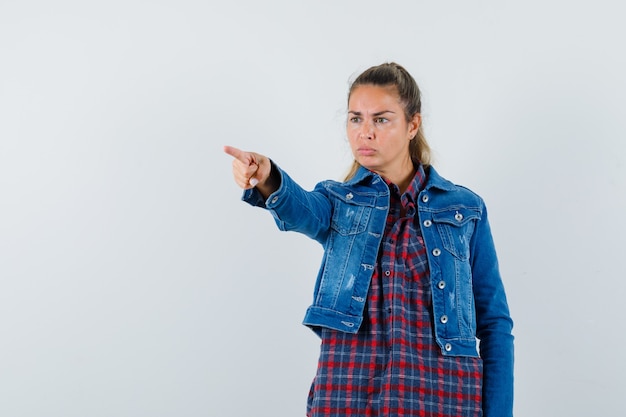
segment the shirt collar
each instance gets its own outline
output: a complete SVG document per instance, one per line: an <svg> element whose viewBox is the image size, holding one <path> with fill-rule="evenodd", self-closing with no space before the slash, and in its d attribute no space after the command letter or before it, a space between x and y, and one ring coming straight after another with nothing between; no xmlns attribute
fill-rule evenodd
<svg viewBox="0 0 626 417"><path fill-rule="evenodd" d="M425 171L421 163L417 168L414 176L405 193L409 195L416 201L418 195L425 185L427 180L427 176Z"/></svg>
<svg viewBox="0 0 626 417"><path fill-rule="evenodd" d="M420 192L424 187L426 183L427 176L424 169L421 163L417 168L414 175L405 192L400 197L402 201L403 205L413 202L417 201L417 197ZM397 185L393 183L386 179L384 179L390 190L394 190L393 193L399 193Z"/></svg>

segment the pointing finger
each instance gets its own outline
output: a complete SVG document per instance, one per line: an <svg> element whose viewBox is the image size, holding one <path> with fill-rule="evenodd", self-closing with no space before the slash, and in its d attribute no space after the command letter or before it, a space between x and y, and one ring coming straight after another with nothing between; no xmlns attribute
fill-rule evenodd
<svg viewBox="0 0 626 417"><path fill-rule="evenodd" d="M229 146L224 146L223 150L227 154L233 157L243 163L247 165L252 165L250 164L256 163L255 159L251 153L243 151L237 148Z"/></svg>

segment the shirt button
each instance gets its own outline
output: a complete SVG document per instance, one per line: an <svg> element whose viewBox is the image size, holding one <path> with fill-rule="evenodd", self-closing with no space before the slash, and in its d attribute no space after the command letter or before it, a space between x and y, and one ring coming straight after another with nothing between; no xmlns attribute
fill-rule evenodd
<svg viewBox="0 0 626 417"><path fill-rule="evenodd" d="M425 193L422 197L422 201L425 203L429 201L429 196L426 194Z"/></svg>
<svg viewBox="0 0 626 417"><path fill-rule="evenodd" d="M446 285L445 281L441 280L442 281L439 281L437 285L439 289L443 289L442 290L446 287Z"/></svg>
<svg viewBox="0 0 626 417"><path fill-rule="evenodd" d="M437 248L435 248L432 252L433 255L437 257L440 256L441 252L441 250Z"/></svg>
<svg viewBox="0 0 626 417"><path fill-rule="evenodd" d="M442 315L440 319L441 323L446 324L448 321L448 316L446 315Z"/></svg>
<svg viewBox="0 0 626 417"><path fill-rule="evenodd" d="M425 220L423 223L424 226L426 227L430 227L432 225L432 221L430 220Z"/></svg>
<svg viewBox="0 0 626 417"><path fill-rule="evenodd" d="M450 343L446 343L444 347L445 350L449 352L452 350L452 345Z"/></svg>
<svg viewBox="0 0 626 417"><path fill-rule="evenodd" d="M385 276L390 276L390 271L388 270L384 272Z"/></svg>
<svg viewBox="0 0 626 417"><path fill-rule="evenodd" d="M455 215L455 219L460 222L461 221L463 220L463 216L462 214L457 212Z"/></svg>
<svg viewBox="0 0 626 417"><path fill-rule="evenodd" d="M277 197L279 196L275 196L271 201L272 204L277 202L279 198Z"/></svg>

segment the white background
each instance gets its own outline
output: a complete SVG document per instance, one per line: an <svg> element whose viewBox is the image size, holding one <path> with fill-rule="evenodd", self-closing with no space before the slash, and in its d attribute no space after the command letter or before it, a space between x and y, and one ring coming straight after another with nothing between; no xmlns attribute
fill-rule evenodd
<svg viewBox="0 0 626 417"><path fill-rule="evenodd" d="M343 128L348 82L367 67L393 60L407 67L423 89L425 129L435 153L435 165L443 175L480 193L487 202L516 330L516 416L625 416L625 330L626 144L626 62L623 12L617 1L276 1L0 1L0 6L0 415L4 417L165 416L304 416L306 396L315 371L319 340L300 323L311 296L322 248L300 235L278 232L269 214L241 203L222 146L227 144L268 154L307 189L323 178L341 179L351 162Z"/></svg>

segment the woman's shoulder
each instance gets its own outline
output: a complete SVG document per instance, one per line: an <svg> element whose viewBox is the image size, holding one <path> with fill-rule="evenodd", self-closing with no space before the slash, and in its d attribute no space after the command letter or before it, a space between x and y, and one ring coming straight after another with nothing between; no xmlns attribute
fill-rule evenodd
<svg viewBox="0 0 626 417"><path fill-rule="evenodd" d="M427 192L432 192L442 196L447 200L451 201L455 201L461 204L469 204L473 206L480 207L484 206L484 202L481 196L466 186L458 184L441 176L434 167L430 166L428 170L428 179L426 187Z"/></svg>

